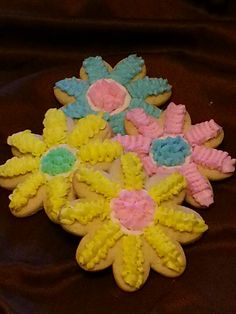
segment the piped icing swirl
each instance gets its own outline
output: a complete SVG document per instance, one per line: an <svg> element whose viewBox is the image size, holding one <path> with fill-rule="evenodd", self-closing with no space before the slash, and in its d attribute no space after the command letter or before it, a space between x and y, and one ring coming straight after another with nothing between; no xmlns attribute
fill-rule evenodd
<svg viewBox="0 0 236 314"><path fill-rule="evenodd" d="M121 163L122 171L124 178L124 187L127 189L142 189L144 184L144 175L142 167L142 164L138 156L131 152L121 156Z"/></svg>
<svg viewBox="0 0 236 314"><path fill-rule="evenodd" d="M151 143L151 139L147 137L145 137L141 135L125 135L123 136L119 134L118 135L114 137L114 140L119 142L124 147L126 151L133 151L139 154L144 154L149 152L149 150Z"/></svg>
<svg viewBox="0 0 236 314"><path fill-rule="evenodd" d="M231 158L228 153L220 150L209 148L202 146L195 146L193 150L192 157L194 161L195 162L200 165L204 166L210 169L214 169L224 173L230 173L234 172L235 168L235 164L236 160Z"/></svg>
<svg viewBox="0 0 236 314"><path fill-rule="evenodd" d="M73 130L68 136L68 144L72 146L73 147L79 147L88 142L90 138L94 137L97 134L107 126L106 121L101 118L100 116L92 115L88 115L88 116L78 120Z"/></svg>
<svg viewBox="0 0 236 314"><path fill-rule="evenodd" d="M156 210L155 217L155 222L174 229L181 232L186 232L201 233L207 230L207 228L208 228L203 219L196 215L192 212L187 212L183 211L184 207L178 206L177 206L173 208L173 204L172 207L165 206L161 206Z"/></svg>
<svg viewBox="0 0 236 314"><path fill-rule="evenodd" d="M166 201L174 196L178 195L186 186L186 182L184 177L178 173L176 172L166 177L165 179L153 186L151 188L148 192L149 194L156 203L159 204L164 201Z"/></svg>
<svg viewBox="0 0 236 314"><path fill-rule="evenodd" d="M32 134L30 130L26 130L12 135L8 137L7 141L8 145L14 146L16 148L23 154L27 153L31 153L33 156L37 156L37 157L41 156L46 149L46 144L33 134Z"/></svg>
<svg viewBox="0 0 236 314"><path fill-rule="evenodd" d="M161 260L162 264L169 268L169 269L173 270L177 272L181 272L185 265L185 263L179 251L176 246L175 242L170 239L162 230L160 226L155 226L147 228L146 229L144 235L148 243L149 243Z"/></svg>
<svg viewBox="0 0 236 314"><path fill-rule="evenodd" d="M210 121L206 121L192 126L187 132L185 135L185 137L191 145L200 145L213 138L217 137L217 136L222 130L222 129L212 118Z"/></svg>
<svg viewBox="0 0 236 314"><path fill-rule="evenodd" d="M124 236L122 240L122 255L123 265L122 276L125 283L132 287L134 287L137 289L142 285L144 278L144 255L142 249L142 241L140 237L133 235L127 235L129 236Z"/></svg>
<svg viewBox="0 0 236 314"><path fill-rule="evenodd" d="M15 210L13 211L18 211L24 206L28 203L28 200L36 195L40 187L45 184L46 180L44 175L38 171L36 171L29 175L26 180L18 185L13 192L9 197L10 199L10 203L9 205L10 209Z"/></svg>
<svg viewBox="0 0 236 314"><path fill-rule="evenodd" d="M117 158L122 154L123 150L121 144L116 141L106 140L104 142L94 141L96 142L89 143L83 146L79 149L78 154L77 154L80 160L84 162L88 162L93 165L99 162L110 162Z"/></svg>
<svg viewBox="0 0 236 314"><path fill-rule="evenodd" d="M150 138L156 138L160 137L163 133L163 129L162 128L158 123L156 119L146 114L144 110L142 108L138 108L132 110L128 112L126 116L127 120L131 121L138 130L140 134L141 134Z"/></svg>
<svg viewBox="0 0 236 314"><path fill-rule="evenodd" d="M208 182L199 172L196 165L192 162L182 167L181 172L185 177L188 183L188 189L191 193L193 197L200 205L204 206L208 206L213 203L213 193L211 188Z"/></svg>
<svg viewBox="0 0 236 314"><path fill-rule="evenodd" d="M46 112L45 117L43 123L44 124L43 137L45 144L49 147L60 144L62 144L66 143L67 127L67 122L66 117L62 111L54 108L51 108Z"/></svg>
<svg viewBox="0 0 236 314"><path fill-rule="evenodd" d="M185 106L180 104L178 105L174 104L176 103L171 102L165 111L165 116L164 127L165 133L170 134L179 134L183 132L183 128L186 111L186 110Z"/></svg>
<svg viewBox="0 0 236 314"><path fill-rule="evenodd" d="M0 166L0 176L5 177L14 177L19 175L23 175L29 172L31 172L39 168L39 164L40 164L39 158L37 158L30 156L24 156L20 157L14 157L6 161L6 163Z"/></svg>

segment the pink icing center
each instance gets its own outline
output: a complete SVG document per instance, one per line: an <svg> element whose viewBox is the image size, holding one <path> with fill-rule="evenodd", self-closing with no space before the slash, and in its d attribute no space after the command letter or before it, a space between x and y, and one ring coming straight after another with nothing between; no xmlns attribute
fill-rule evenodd
<svg viewBox="0 0 236 314"><path fill-rule="evenodd" d="M126 190L122 190L117 198L112 200L112 208L115 218L119 220L120 224L127 229L131 231L140 231L153 221L155 207L155 203L152 199L147 193L147 192L143 190L135 191L137 190L130 191Z"/></svg>
<svg viewBox="0 0 236 314"><path fill-rule="evenodd" d="M94 110L97 110L111 113L112 112L124 106L127 98L129 98L129 95L125 88L120 84L111 79L100 79L90 86L90 87L87 92L87 95L88 101L91 106Z"/></svg>

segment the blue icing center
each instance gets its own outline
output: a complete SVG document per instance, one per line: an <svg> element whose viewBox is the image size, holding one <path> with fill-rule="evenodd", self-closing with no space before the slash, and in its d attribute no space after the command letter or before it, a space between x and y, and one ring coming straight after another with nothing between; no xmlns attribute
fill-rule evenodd
<svg viewBox="0 0 236 314"><path fill-rule="evenodd" d="M74 165L76 158L74 154L68 149L64 147L59 147L49 151L47 154L42 157L41 162L41 171L48 174L52 176L58 175L70 171Z"/></svg>
<svg viewBox="0 0 236 314"><path fill-rule="evenodd" d="M190 153L190 148L188 144L182 137L178 136L173 138L172 137L168 137L164 139L158 139L153 141L152 144L151 151L153 159L160 165L169 167L171 166L175 166L180 165L184 163L185 159Z"/></svg>

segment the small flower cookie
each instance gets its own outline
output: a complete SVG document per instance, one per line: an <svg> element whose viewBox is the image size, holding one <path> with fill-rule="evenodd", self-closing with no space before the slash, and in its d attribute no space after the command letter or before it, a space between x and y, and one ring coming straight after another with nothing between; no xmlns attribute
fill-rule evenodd
<svg viewBox="0 0 236 314"><path fill-rule="evenodd" d="M181 245L195 241L207 230L207 226L199 214L188 208L180 205L184 198L186 182L183 176L178 173L174 173L170 175L156 176L147 179L143 170L141 161L135 153L127 153L114 161L108 173L84 167L80 167L74 176L74 185L76 192L80 199L67 203L60 213L59 219L64 229L75 234L84 236L79 244L76 254L77 261L82 268L89 271L97 271L112 266L115 279L119 287L126 291L135 291L142 287L148 277L150 268L168 277L176 277L183 273L186 265L185 255Z"/></svg>
<svg viewBox="0 0 236 314"><path fill-rule="evenodd" d="M68 199L74 199L74 193L72 183L72 177L74 172L79 168L81 164L87 165L104 164L109 163L121 155L123 151L122 146L118 143L106 139L111 133L107 122L98 115L90 115L77 121L74 125L68 125L66 116L61 110L53 109L49 109L45 115L43 135L41 136L33 134L28 130L14 134L8 137L8 144L11 145L15 156L0 166L0 186L14 190L10 197L10 209L13 214L18 217L22 217L32 215L44 206L46 212L52 221L56 222L59 211Z"/></svg>
<svg viewBox="0 0 236 314"><path fill-rule="evenodd" d="M188 114L184 105L177 105L170 103L165 111L163 111L159 120L154 119L148 115L141 109L134 109L127 114L127 119L130 123L128 126L128 133L133 135L118 135L114 138L124 146L127 151L135 151L140 155L145 169L149 176L160 173L171 173L179 170L185 177L188 185L187 189L186 200L195 207L207 207L213 203L213 192L209 180L220 180L228 177L232 175L235 169L235 159L232 159L227 152L215 149L222 141L224 136L223 129L212 120L192 125Z"/></svg>
<svg viewBox="0 0 236 314"><path fill-rule="evenodd" d="M167 101L171 95L171 87L166 79L158 78L150 78L146 76L146 70L144 62L142 58L135 55L131 55L122 60L112 69L110 65L105 62L100 56L87 58L83 61L83 65L80 71L80 79L74 77L65 79L60 81L55 84L54 93L59 102L65 106L62 109L68 117L77 119L93 113L102 112L106 113L104 116L110 124L114 133L125 134L124 122L127 112L134 108L143 108L149 115L159 118L161 110L154 106L159 106Z"/></svg>

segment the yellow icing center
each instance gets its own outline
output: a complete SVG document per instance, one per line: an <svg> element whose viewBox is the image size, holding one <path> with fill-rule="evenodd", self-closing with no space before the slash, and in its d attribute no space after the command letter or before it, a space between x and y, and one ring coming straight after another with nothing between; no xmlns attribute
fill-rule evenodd
<svg viewBox="0 0 236 314"><path fill-rule="evenodd" d="M47 196L45 204L45 208L48 215L54 221L58 219L58 216L62 208L66 203L68 199L68 194L70 193L71 189L71 179L67 177L68 178L66 178L62 176L58 176L48 181L47 186Z"/></svg>
<svg viewBox="0 0 236 314"><path fill-rule="evenodd" d="M76 125L73 130L68 136L68 144L74 147L79 147L85 144L102 130L105 129L106 125L106 121L101 118L101 117L94 115L88 115L88 116L77 121Z"/></svg>
<svg viewBox="0 0 236 314"><path fill-rule="evenodd" d="M159 204L164 201L166 201L172 198L180 193L186 186L186 182L184 177L178 173L173 173L151 188L148 192L151 197Z"/></svg>
<svg viewBox="0 0 236 314"><path fill-rule="evenodd" d="M132 153L127 153L121 157L121 162L122 170L124 177L124 187L127 189L142 189L144 184L144 173L142 168L142 164L140 160L136 154Z"/></svg>
<svg viewBox="0 0 236 314"><path fill-rule="evenodd" d="M107 198L111 198L115 197L118 193L120 189L120 187L118 183L110 181L106 176L101 173L102 172L92 170L82 166L81 165L77 174L76 175L76 179L77 177L78 181L83 182L89 185L92 191L94 191L100 194L101 194Z"/></svg>
<svg viewBox="0 0 236 314"><path fill-rule="evenodd" d="M207 226L204 221L192 213L187 213L181 210L178 210L178 206L176 209L169 207L165 207L161 206L156 210L155 219L155 223L159 223L168 227L170 227L176 230L181 232L184 231L188 232L201 233L207 230Z"/></svg>
<svg viewBox="0 0 236 314"><path fill-rule="evenodd" d="M129 236L124 236L122 240L122 251L123 263L122 276L126 284L137 289L141 286L144 280L144 266L143 268L144 260L144 256L142 250L142 241L140 237L132 235L127 235Z"/></svg>
<svg viewBox="0 0 236 314"><path fill-rule="evenodd" d="M92 239L87 242L84 247L80 252L78 259L79 263L88 269L93 269L101 260L105 260L107 256L110 249L115 245L118 240L123 234L118 224L114 224L114 223L110 221L104 224L101 228L97 230Z"/></svg>
<svg viewBox="0 0 236 314"><path fill-rule="evenodd" d="M109 140L105 140L104 142L96 142L88 143L88 144L81 147L78 153L78 156L80 160L84 162L88 162L93 165L99 162L111 162L122 154L123 150L123 149L120 143Z"/></svg>
<svg viewBox="0 0 236 314"><path fill-rule="evenodd" d="M168 268L177 272L181 272L184 266L184 261L182 256L176 245L171 240L161 229L159 226L155 226L151 227L147 227L144 233L145 238L150 245L154 250L159 257L160 257L162 264Z"/></svg>
<svg viewBox="0 0 236 314"><path fill-rule="evenodd" d="M33 134L32 134L30 130L27 130L20 132L8 137L7 144L16 147L22 154L28 153L32 154L34 156L38 156L38 157L42 155L46 149L46 147L45 143L38 138Z"/></svg>
<svg viewBox="0 0 236 314"><path fill-rule="evenodd" d="M0 166L0 176L5 177L12 177L26 174L26 173L30 172L39 168L39 158L30 156L25 156L18 158L19 157L14 157L8 160L7 160L5 164Z"/></svg>
<svg viewBox="0 0 236 314"><path fill-rule="evenodd" d="M54 108L47 110L43 123L44 125L43 135L44 141L47 146L47 147L51 147L55 145L61 144L65 144L67 141L67 122L65 114L60 110L58 110Z"/></svg>
<svg viewBox="0 0 236 314"><path fill-rule="evenodd" d="M67 203L67 204L63 209L60 215L60 222L64 224L72 224L76 221L77 221L82 224L85 225L90 222L95 218L99 217L103 221L107 216L110 210L109 202L100 199L96 201L84 202L77 202L73 204Z"/></svg>
<svg viewBox="0 0 236 314"><path fill-rule="evenodd" d="M18 185L13 192L9 197L11 201L9 205L10 208L16 211L20 210L21 207L25 206L28 202L30 198L34 197L37 193L39 188L44 184L45 184L46 179L45 179L44 175L39 172L36 172L29 175L26 180Z"/></svg>

